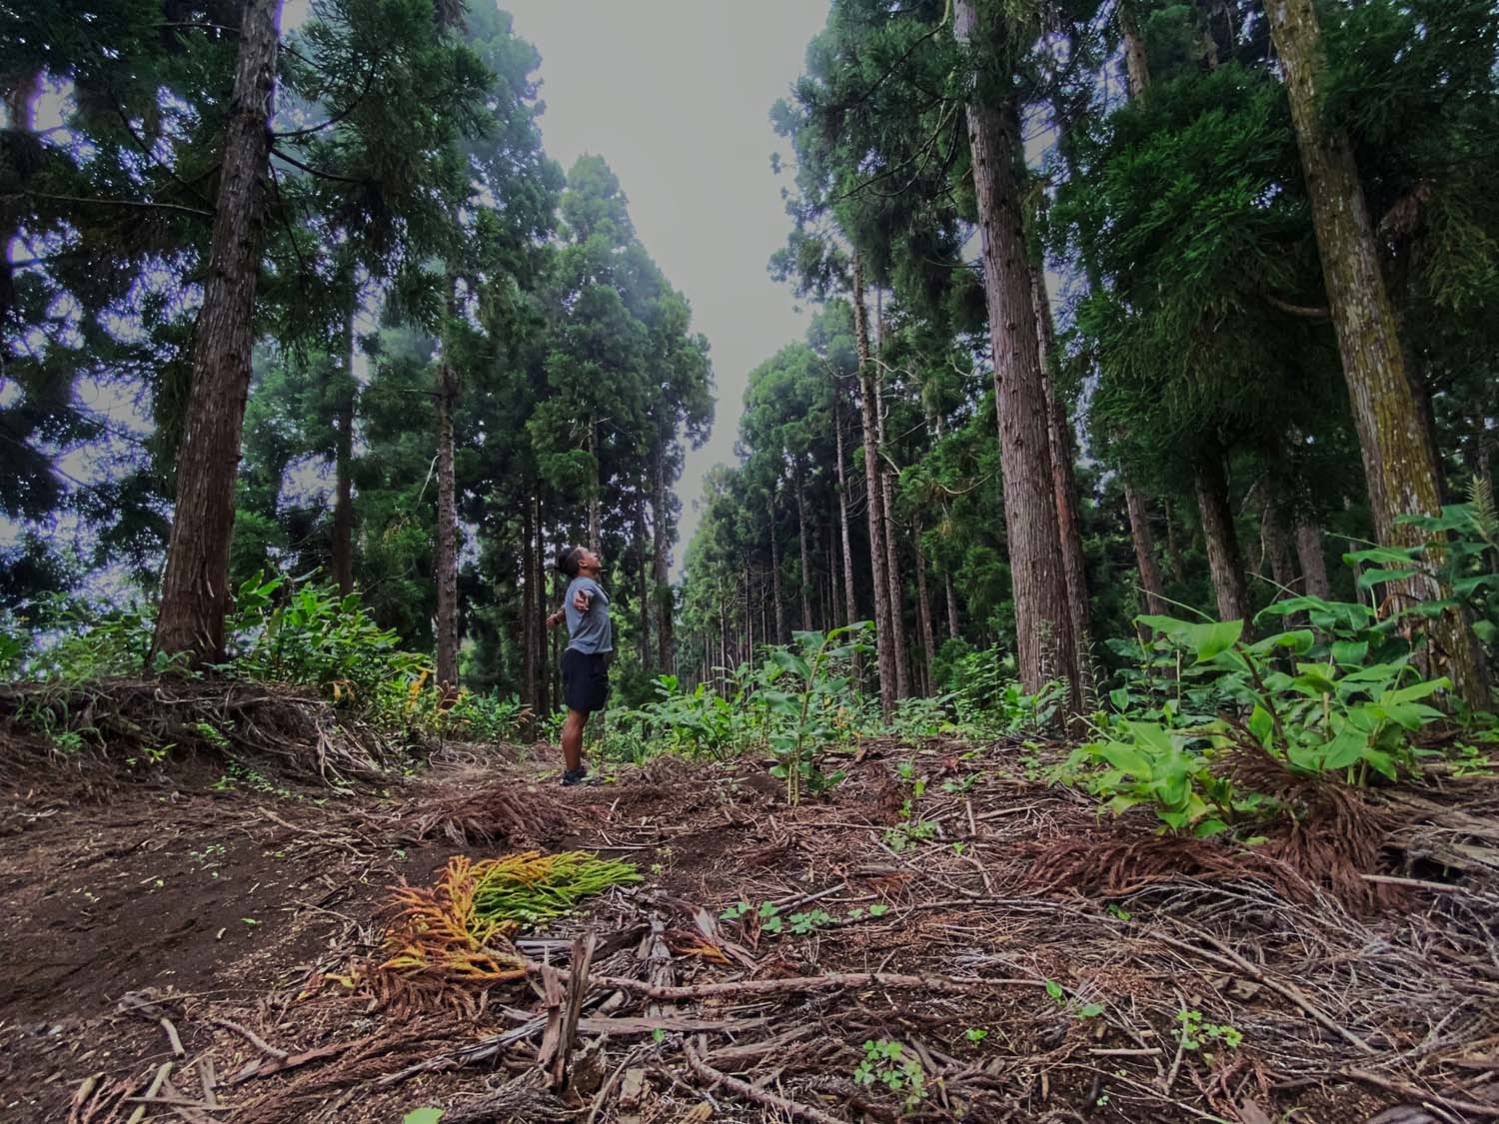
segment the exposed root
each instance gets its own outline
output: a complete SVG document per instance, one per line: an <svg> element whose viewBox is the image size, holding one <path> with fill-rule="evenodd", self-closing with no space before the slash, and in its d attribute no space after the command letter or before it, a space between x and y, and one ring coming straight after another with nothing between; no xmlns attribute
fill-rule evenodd
<svg viewBox="0 0 1499 1124"><path fill-rule="evenodd" d="M0 774L20 775L47 764L80 764L93 758L115 763L131 756L166 751L172 754L201 753L221 758L235 756L271 762L289 776L331 784L382 777L394 753L377 731L340 713L322 699L295 688L225 681L162 678L102 680L85 684L17 683L0 689Z"/></svg>

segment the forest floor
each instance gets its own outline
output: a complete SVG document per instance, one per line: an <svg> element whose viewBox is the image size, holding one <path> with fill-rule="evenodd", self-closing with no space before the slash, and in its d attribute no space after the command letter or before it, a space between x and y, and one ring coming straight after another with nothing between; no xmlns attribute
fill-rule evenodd
<svg viewBox="0 0 1499 1124"><path fill-rule="evenodd" d="M421 775L382 790L339 795L243 770L225 787L222 764L201 760L127 783L103 784L71 767L0 790L0 1118L6 1121L395 1122L419 1106L444 1108L443 1121L681 1121L830 1120L1395 1122L1499 1120L1499 781L1435 776L1378 798L1378 868L1327 879L1275 859L1245 866L1242 849L1164 839L1146 814L1101 822L1091 799L1037 779L1059 748L865 740L842 786L793 809L758 762L694 763L667 756L575 789L556 788L553 751L447 746ZM375 1000L363 972L379 958L382 905L400 879L426 884L458 852L481 858L524 847L583 847L637 863L644 881L591 898L589 909L517 943L527 957L567 968L579 933L597 935L591 966L475 993L456 990L428 1009ZM570 1006L579 1019L565 1081L549 1089L537 1064ZM923 1096L888 1088L889 1072L921 1073ZM870 1058L865 1043L900 1042L893 1056ZM759 923L763 902L775 903L783 928ZM741 900L752 908L737 920L721 914Z"/></svg>

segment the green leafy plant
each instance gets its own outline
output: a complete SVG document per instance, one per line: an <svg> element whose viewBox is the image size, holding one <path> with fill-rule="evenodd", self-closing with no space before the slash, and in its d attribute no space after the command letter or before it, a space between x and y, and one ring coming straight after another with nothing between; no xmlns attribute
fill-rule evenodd
<svg viewBox="0 0 1499 1124"><path fill-rule="evenodd" d="M1242 1043L1243 1033L1232 1026L1204 1022L1202 1011L1185 1009L1178 1012L1176 1020L1179 1025L1173 1033L1185 1051L1197 1051L1206 1043L1220 1042L1229 1049L1235 1049Z"/></svg>
<svg viewBox="0 0 1499 1124"><path fill-rule="evenodd" d="M984 1029L971 1027L966 1030L964 1036L967 1041L976 1046L981 1046L988 1037L989 1032Z"/></svg>
<svg viewBox="0 0 1499 1124"><path fill-rule="evenodd" d="M1141 616L1139 624L1154 633L1143 671L1130 686L1114 690L1110 700L1128 713L1104 716L1096 739L1075 751L1070 764L1091 761L1100 768L1084 781L1117 814L1142 803L1151 806L1166 827L1205 836L1222 832L1243 814L1267 811L1271 805L1258 795L1241 793L1213 770L1215 762L1232 749L1254 746L1294 772L1312 775L1334 772L1359 785L1376 776L1392 779L1416 766L1420 752L1414 737L1426 726L1446 719L1443 713L1425 702L1447 690L1446 679L1423 679L1364 606L1293 597L1267 611L1268 616L1302 614L1309 627L1292 628L1247 643L1242 622L1191 622L1163 616ZM1172 673L1163 684L1151 677L1162 668Z"/></svg>
<svg viewBox="0 0 1499 1124"><path fill-rule="evenodd" d="M778 672L775 686L762 689L761 696L773 717L769 742L776 759L771 774L785 780L788 804L798 804L804 788L814 794L841 782L844 773L824 774L822 764L827 743L834 738L841 701L851 690L849 675L835 673L834 668L847 662L859 646L858 639L867 630L867 621L822 633L795 632L796 649L781 647L770 649L771 660Z"/></svg>
<svg viewBox="0 0 1499 1124"><path fill-rule="evenodd" d="M1093 1018L1103 1013L1104 1009L1103 1005L1096 1003L1080 1003L1077 999L1068 997L1064 988L1053 979L1046 979L1043 984L1048 996L1075 1018L1082 1020Z"/></svg>
<svg viewBox="0 0 1499 1124"><path fill-rule="evenodd" d="M884 1085L891 1093L902 1094L906 1109L914 1109L927 1095L925 1072L918 1057L911 1049L896 1041L882 1039L865 1041L864 1048L865 1056L853 1073L853 1079L857 1084L871 1086L877 1082Z"/></svg>
<svg viewBox="0 0 1499 1124"><path fill-rule="evenodd" d="M791 925L791 932L800 935L810 934L816 929L833 924L834 918L824 910L817 909L810 911L791 914L789 918Z"/></svg>

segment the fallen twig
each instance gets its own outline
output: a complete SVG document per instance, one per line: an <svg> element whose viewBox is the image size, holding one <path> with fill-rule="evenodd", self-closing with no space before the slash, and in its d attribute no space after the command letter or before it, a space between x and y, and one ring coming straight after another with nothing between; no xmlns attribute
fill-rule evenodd
<svg viewBox="0 0 1499 1124"><path fill-rule="evenodd" d="M233 1021L216 1016L210 1016L208 1021L238 1034L262 1051L279 1061L284 1062L290 1057L288 1052L271 1045L253 1031Z"/></svg>
<svg viewBox="0 0 1499 1124"><path fill-rule="evenodd" d="M797 1118L812 1121L816 1124L847 1124L844 1120L830 1115L814 1107L790 1100L723 1073L709 1065L694 1049L690 1042L684 1045L685 1056L690 1068L701 1078L713 1084L720 1085L753 1102Z"/></svg>
<svg viewBox="0 0 1499 1124"><path fill-rule="evenodd" d="M1331 1018L1314 1005L1301 991L1290 984L1273 979L1256 966L1208 934L1192 928L1194 934L1218 948L1223 955L1216 954L1185 941L1178 940L1157 932L1152 932L1153 937L1177 949L1191 953L1224 967L1235 968L1248 974L1257 981L1282 995L1325 1028L1338 1035L1365 1054L1372 1055L1378 1052L1360 1037Z"/></svg>
<svg viewBox="0 0 1499 1124"><path fill-rule="evenodd" d="M163 1062L157 1070L144 1095L139 1098L125 1098L131 1101L151 1102L157 1097L163 1084L172 1071L174 1062ZM127 1124L138 1124L145 1116L147 1109L147 1103L140 1103L127 1119Z"/></svg>
<svg viewBox="0 0 1499 1124"><path fill-rule="evenodd" d="M823 975L760 980L741 980L693 985L661 986L623 977L593 977L596 986L624 991L647 998L668 1001L727 996L771 995L815 991L878 987L896 989L925 990L953 994L994 986L1044 987L1046 980L1026 978L961 978L869 972L852 972ZM542 965L528 961L528 970L540 971Z"/></svg>
<svg viewBox="0 0 1499 1124"><path fill-rule="evenodd" d="M1377 1073L1353 1067L1348 1067L1339 1071L1341 1074L1417 1101L1429 1101L1458 1114L1470 1114L1499 1120L1499 1106L1452 1098L1429 1092L1410 1084L1385 1077Z"/></svg>

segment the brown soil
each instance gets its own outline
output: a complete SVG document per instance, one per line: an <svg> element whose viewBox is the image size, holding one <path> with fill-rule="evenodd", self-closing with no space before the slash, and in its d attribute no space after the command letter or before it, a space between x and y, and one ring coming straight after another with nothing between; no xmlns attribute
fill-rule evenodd
<svg viewBox="0 0 1499 1124"><path fill-rule="evenodd" d="M1080 795L1025 779L1004 746L959 763L952 745L904 746L872 744L838 790L792 810L758 764L719 766L661 758L642 769L603 770L605 783L562 791L522 754L472 752L395 791L339 797L275 780L215 792L208 768L118 786L101 799L80 799L82 779L44 776L0 796L0 1121L125 1121L164 1062L179 1106L150 1105L145 1120L389 1122L424 1104L448 1109L447 1119L640 1121L785 1119L783 1114L693 1070L688 1053L793 1105L843 1120L1360 1122L1391 1104L1428 1100L1435 1120L1499 1117L1493 1057L1499 1042L1499 972L1490 947L1499 898L1481 865L1499 785L1469 781L1412 795L1384 851L1385 875L1447 879L1383 914L1321 896L1313 907L1225 849L1193 863L1191 879L1163 868L1145 817L1099 833L1093 808ZM667 1033L583 1031L570 1085L544 1092L534 1077L538 1033L483 1061L379 1080L517 1025L506 1010L541 1011L538 987L513 985L422 1013L379 1008L355 976L378 949L383 891L398 880L427 881L461 846L477 858L520 846L585 846L638 863L646 883L600 897L588 914L521 941L528 956L562 955L571 936L592 927L602 942L592 975L694 984L860 972L958 978L948 988L877 985L658 1002L597 989L586 997L585 1018L667 1018ZM902 1041L921 1062L927 1095L915 1101L852 1080L869 1040ZM1243 1034L1242 1043L1181 1050L1175 1030L1182 1009ZM1120 845L1153 854L1105 898L1085 856L1094 839L1117 875ZM900 759L931 781L916 805L920 832L903 831ZM783 930L718 915L739 901L782 903ZM670 1019L731 1019L738 1032L681 1033ZM1473 859L1467 871L1433 862L1434 840ZM829 920L793 935L789 915L817 910ZM632 1105L618 1103L623 1074L644 1074ZM1068 857L1053 879L1035 865L1049 854ZM291 1058L282 1071L252 1036ZM648 955L653 923L665 942Z"/></svg>

